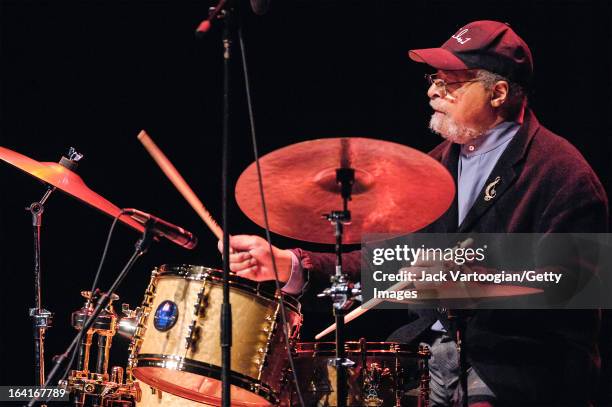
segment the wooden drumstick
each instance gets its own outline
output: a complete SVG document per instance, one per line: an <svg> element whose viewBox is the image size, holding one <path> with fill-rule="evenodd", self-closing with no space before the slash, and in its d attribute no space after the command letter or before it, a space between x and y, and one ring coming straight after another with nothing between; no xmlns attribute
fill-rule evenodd
<svg viewBox="0 0 612 407"><path fill-rule="evenodd" d="M372 299L356 308L352 311L345 315L344 320L345 324L350 322L365 313L370 309L384 301L381 299L371 298ZM316 335L314 339L318 340L324 336L336 330L336 324L334 323ZM412 282L402 281L395 284L386 290L391 291L396 291L400 290L404 288ZM465 248L470 246L474 243L472 238L468 238L460 243L455 247L460 248Z"/></svg>
<svg viewBox="0 0 612 407"><path fill-rule="evenodd" d="M196 195L175 167L158 147L143 129L137 137L164 173L201 218L216 237L220 240L223 238L223 232L221 228Z"/></svg>

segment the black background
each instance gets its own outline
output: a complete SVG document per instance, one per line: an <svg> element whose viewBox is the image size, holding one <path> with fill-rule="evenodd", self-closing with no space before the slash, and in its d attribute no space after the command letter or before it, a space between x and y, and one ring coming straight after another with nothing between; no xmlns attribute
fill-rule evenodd
<svg viewBox="0 0 612 407"><path fill-rule="evenodd" d="M187 263L221 267L214 237L168 181L135 138L145 128L187 180L210 211L220 222L221 87L222 83L220 27L198 42L193 30L206 15L209 1L1 1L1 145L40 161L57 161L72 145L85 155L77 171L89 187L120 207L134 207L148 211L190 229L200 237L200 246L190 253L164 241L155 245L119 288L121 302L139 305L152 267L166 263ZM273 1L268 14L261 18L245 12L245 35L261 154L296 142L324 137L359 136L396 141L427 152L440 141L426 129L430 113L423 76L427 68L407 60L407 49L439 46L464 23L478 19L507 20L530 46L535 59L536 85L531 105L543 125L572 141L588 160L610 193L612 189L611 152L611 9L609 1L349 1ZM33 259L30 215L23 208L43 195L43 184L4 163L0 167L0 293L1 383L25 385L33 382L33 346L28 308L33 304ZM47 362L67 346L73 333L68 316L83 304L79 292L90 287L111 219L58 191L49 199L43 221L42 252L44 306L55 313L55 323L47 335ZM240 70L235 65L231 184L253 160ZM121 225L115 235L100 286L107 287L131 253L137 234ZM393 313L377 313L378 324L372 327L373 317L357 323L348 331L351 338L383 339L395 324ZM332 321L330 314L307 312L302 340L312 340L315 332ZM262 233L260 229L233 207L230 233ZM114 364L126 365L127 342L117 338L111 354ZM276 236L273 241L280 247L332 248L303 244Z"/></svg>

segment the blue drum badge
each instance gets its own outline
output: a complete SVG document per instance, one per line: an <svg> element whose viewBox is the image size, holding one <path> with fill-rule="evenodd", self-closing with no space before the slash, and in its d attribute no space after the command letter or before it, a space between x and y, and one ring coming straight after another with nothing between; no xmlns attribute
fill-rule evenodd
<svg viewBox="0 0 612 407"><path fill-rule="evenodd" d="M161 303L157 308L154 315L154 327L158 330L163 332L167 331L173 327L176 322L178 318L178 308L176 304L172 301L166 300Z"/></svg>

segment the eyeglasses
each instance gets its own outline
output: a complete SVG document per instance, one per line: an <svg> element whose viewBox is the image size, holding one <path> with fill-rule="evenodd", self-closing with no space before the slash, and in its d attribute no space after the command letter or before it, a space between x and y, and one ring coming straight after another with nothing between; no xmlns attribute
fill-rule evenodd
<svg viewBox="0 0 612 407"><path fill-rule="evenodd" d="M448 93L447 86L457 84L463 83L476 82L481 81L481 79L476 79L461 81L447 82L443 79L439 78L435 78L437 74L425 74L425 78L429 86L434 85L439 89L443 91L443 97Z"/></svg>

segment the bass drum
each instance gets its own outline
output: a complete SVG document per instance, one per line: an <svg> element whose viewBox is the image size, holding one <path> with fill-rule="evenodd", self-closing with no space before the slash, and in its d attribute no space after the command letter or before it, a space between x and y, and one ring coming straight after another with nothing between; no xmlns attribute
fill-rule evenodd
<svg viewBox="0 0 612 407"><path fill-rule="evenodd" d="M217 270L199 266L165 266L154 269L141 309L142 313L130 349L129 367L133 377L157 389L188 399L214 405L221 405L221 377L220 314L222 302L222 273ZM230 301L232 305L232 339L230 376L232 405L248 407L275 404L279 403L281 388L287 374L287 352L282 328L279 298L273 293L262 290L260 284L231 275L230 288ZM294 341L297 337L302 319L297 300L284 296L284 300L290 340Z"/></svg>

